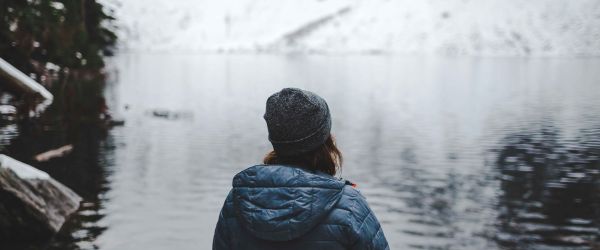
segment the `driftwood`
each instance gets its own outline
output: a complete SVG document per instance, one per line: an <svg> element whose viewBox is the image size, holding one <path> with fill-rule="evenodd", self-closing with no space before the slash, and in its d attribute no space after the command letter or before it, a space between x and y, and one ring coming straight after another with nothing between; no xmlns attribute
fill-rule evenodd
<svg viewBox="0 0 600 250"><path fill-rule="evenodd" d="M73 213L79 208L81 197L65 186L53 179L48 174L5 155L0 155L0 242L33 242L46 240L59 231L63 224L68 218Z"/></svg>
<svg viewBox="0 0 600 250"><path fill-rule="evenodd" d="M68 154L73 150L73 145L69 144L56 149L50 150L40 154L36 155L34 158L36 161L41 162L47 161L51 159L64 156Z"/></svg>

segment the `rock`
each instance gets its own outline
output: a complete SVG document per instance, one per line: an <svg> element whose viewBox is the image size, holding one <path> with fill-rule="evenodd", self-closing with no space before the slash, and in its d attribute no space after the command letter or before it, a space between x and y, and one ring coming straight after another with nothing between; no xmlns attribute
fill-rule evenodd
<svg viewBox="0 0 600 250"><path fill-rule="evenodd" d="M0 154L0 242L31 242L47 240L58 232L68 217L78 209L81 198L67 187L56 181L46 173L5 155Z"/></svg>

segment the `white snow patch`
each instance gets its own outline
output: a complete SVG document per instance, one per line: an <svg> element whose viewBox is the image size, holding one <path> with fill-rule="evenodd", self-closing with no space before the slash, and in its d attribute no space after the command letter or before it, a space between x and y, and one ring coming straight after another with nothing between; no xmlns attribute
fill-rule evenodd
<svg viewBox="0 0 600 250"><path fill-rule="evenodd" d="M23 179L48 179L51 177L47 173L12 158L3 154L0 154L0 168L7 168L13 171L19 177Z"/></svg>
<svg viewBox="0 0 600 250"><path fill-rule="evenodd" d="M59 10L63 10L64 8L64 4L60 2L51 2L50 5L52 7L55 9Z"/></svg>
<svg viewBox="0 0 600 250"><path fill-rule="evenodd" d="M57 65L51 62L48 62L45 64L45 68L49 70L58 71L60 70L60 66Z"/></svg>
<svg viewBox="0 0 600 250"><path fill-rule="evenodd" d="M125 50L142 51L295 51L340 52L389 52L425 54L507 55L525 56L586 55L600 55L600 1L593 0L385 0L198 0L101 0L104 4L114 11L119 27L120 47ZM295 34L291 41L287 34Z"/></svg>
<svg viewBox="0 0 600 250"><path fill-rule="evenodd" d="M35 78L35 74L31 75L32 79L19 70L4 60L4 59L0 58L0 73L7 77L16 84L32 92L38 93L48 101L49 99L50 103L53 99L53 95L46 89L40 84L33 80L32 78Z"/></svg>
<svg viewBox="0 0 600 250"><path fill-rule="evenodd" d="M9 26L9 30L13 32L17 30L18 26L18 23L16 22L11 22Z"/></svg>
<svg viewBox="0 0 600 250"><path fill-rule="evenodd" d="M224 0L218 1L184 0L165 1L149 0L104 0L103 2L112 8L117 19L119 28L117 32L121 40L121 46L127 50L190 51L234 51L243 50L258 51L267 50L280 39L287 34L309 23L336 12L348 6L350 2L342 0L331 0L323 1L309 0L305 1L289 0Z"/></svg>

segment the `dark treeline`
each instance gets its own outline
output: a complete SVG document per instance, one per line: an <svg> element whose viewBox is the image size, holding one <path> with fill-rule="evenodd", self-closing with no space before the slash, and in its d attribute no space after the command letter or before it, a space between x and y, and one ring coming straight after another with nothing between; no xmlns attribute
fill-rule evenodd
<svg viewBox="0 0 600 250"><path fill-rule="evenodd" d="M64 123L66 119L77 120L94 118L106 108L101 92L104 81L103 67L105 57L111 55L117 38L113 30L113 18L105 7L95 0L1 0L0 5L0 57L46 87L54 94L55 98L47 116L53 119L59 119ZM6 79L0 78L0 104L8 104L17 107L19 119L27 118L37 104L36 97L23 92L8 83Z"/></svg>
<svg viewBox="0 0 600 250"><path fill-rule="evenodd" d="M52 177L69 187L83 198L79 212L73 215L58 234L49 239L44 235L23 235L23 239L0 237L0 249L82 249L76 243L80 241L90 242L105 229L95 224L103 215L99 212L102 201L100 194L106 190L105 173L103 151L103 145L112 145L109 137L107 143L107 108L102 92L106 80L102 70L105 57L111 55L117 36L111 31L113 19L102 5L93 0L0 0L0 57L48 88L54 96L52 104L41 114L32 116L30 111L36 104L35 97L11 86L7 80L0 77L0 105L17 107L17 119L5 119L0 115L0 136L4 129L16 124L19 135L0 145L0 152L49 173ZM56 159L42 161L36 160L35 155L70 144L73 151ZM5 202L6 207L15 206ZM81 236L82 230L86 236Z"/></svg>
<svg viewBox="0 0 600 250"><path fill-rule="evenodd" d="M48 70L62 74L77 71L91 72L96 71L104 66L104 55L110 55L117 36L108 27L114 18L107 13L102 5L93 0L1 0L0 6L0 56L19 69L42 83L47 83L49 76Z"/></svg>

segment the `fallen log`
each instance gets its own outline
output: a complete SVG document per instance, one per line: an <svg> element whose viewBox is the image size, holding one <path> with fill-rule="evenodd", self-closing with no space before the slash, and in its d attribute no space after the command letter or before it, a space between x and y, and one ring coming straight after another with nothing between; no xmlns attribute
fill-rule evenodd
<svg viewBox="0 0 600 250"><path fill-rule="evenodd" d="M79 208L81 197L68 188L52 178L46 173L5 155L0 154L0 242L33 242L47 240L58 232L69 216Z"/></svg>
<svg viewBox="0 0 600 250"><path fill-rule="evenodd" d="M5 59L0 58L0 76L4 76L8 81L8 83L13 85L22 90L29 93L36 93L48 100L53 100L53 95L46 89L40 84L35 81L4 60Z"/></svg>
<svg viewBox="0 0 600 250"><path fill-rule="evenodd" d="M69 144L59 148L50 150L43 153L41 153L35 156L34 159L39 162L44 162L54 158L61 157L62 157L68 154L73 150L73 145Z"/></svg>

